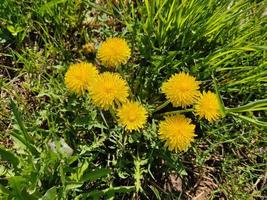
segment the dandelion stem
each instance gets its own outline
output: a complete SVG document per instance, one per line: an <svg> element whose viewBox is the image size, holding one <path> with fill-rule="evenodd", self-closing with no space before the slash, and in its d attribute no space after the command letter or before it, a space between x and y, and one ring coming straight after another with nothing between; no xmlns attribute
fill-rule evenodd
<svg viewBox="0 0 267 200"><path fill-rule="evenodd" d="M116 120L116 115L114 111L114 108L112 106L109 110L114 120Z"/></svg>
<svg viewBox="0 0 267 200"><path fill-rule="evenodd" d="M156 108L153 112L154 113L166 107L170 102L168 99L167 101L162 104Z"/></svg>
<svg viewBox="0 0 267 200"><path fill-rule="evenodd" d="M220 111L222 115L222 117L225 117L226 113L226 109L225 108L224 103L221 96L218 88L218 84L213 72L212 73L212 77L214 85L217 98L219 102L220 107Z"/></svg>

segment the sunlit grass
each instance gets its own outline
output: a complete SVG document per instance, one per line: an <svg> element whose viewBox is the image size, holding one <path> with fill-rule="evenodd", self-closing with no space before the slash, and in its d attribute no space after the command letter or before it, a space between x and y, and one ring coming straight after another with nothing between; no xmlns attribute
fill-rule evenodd
<svg viewBox="0 0 267 200"><path fill-rule="evenodd" d="M65 199L111 198L118 199L189 199L196 196L203 191L212 199L222 198L229 199L254 199L266 196L265 176L266 166L266 100L267 96L266 29L267 18L264 14L264 1L231 1L197 0L183 1L177 0L107 1L92 2L85 0L19 1L5 0L0 6L0 164L0 199L49 199L49 196ZM85 61L95 64L101 73L106 70L96 58L96 51L86 52L83 47L90 42L97 49L101 43L111 37L122 37L128 42L132 54L127 64L123 64L117 71L127 82L132 90L130 96L144 105L149 114L148 122L140 132L130 134L117 124L112 111L104 111L94 106L87 95L77 97L69 92L64 84L64 76L70 64ZM214 91L224 105L222 119L211 123L193 116L191 107L186 111L173 108L166 100L160 88L172 75L181 71L188 72L201 82L201 91ZM164 148L164 143L158 139L158 125L163 116L175 112L182 112L196 124L196 139L187 152L171 152ZM182 181L177 186L170 180L175 177ZM73 149L73 155L69 154L69 148Z"/></svg>

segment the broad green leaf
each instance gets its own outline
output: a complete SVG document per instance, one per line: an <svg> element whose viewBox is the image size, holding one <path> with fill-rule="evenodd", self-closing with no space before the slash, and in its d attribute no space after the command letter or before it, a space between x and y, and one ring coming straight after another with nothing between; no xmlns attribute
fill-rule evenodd
<svg viewBox="0 0 267 200"><path fill-rule="evenodd" d="M79 188L80 187L84 184L80 182L76 182L74 183L67 183L66 187L65 188L66 192L67 191Z"/></svg>
<svg viewBox="0 0 267 200"><path fill-rule="evenodd" d="M71 174L70 178L71 180L80 181L84 174L87 169L88 169L89 165L88 161L86 160L77 168L77 172L76 170L75 172Z"/></svg>
<svg viewBox="0 0 267 200"><path fill-rule="evenodd" d="M57 188L55 185L54 187L53 187L48 190L47 191L44 195L40 200L56 200L58 199Z"/></svg>
<svg viewBox="0 0 267 200"><path fill-rule="evenodd" d="M14 36L17 36L17 34L25 30L24 29L24 28L19 26L15 26L15 27L11 25L8 25L7 28L10 33Z"/></svg>
<svg viewBox="0 0 267 200"><path fill-rule="evenodd" d="M0 197L3 197L1 195L5 194L9 195L7 194L10 194L10 191L5 187L1 184L0 183Z"/></svg>
<svg viewBox="0 0 267 200"><path fill-rule="evenodd" d="M99 178L107 176L111 171L110 169L100 168L102 169L97 169L89 172L87 173L85 172L82 177L81 180L81 181L85 182L86 181L94 181L98 179Z"/></svg>
<svg viewBox="0 0 267 200"><path fill-rule="evenodd" d="M120 187L113 187L102 190L96 190L92 191L87 194L82 195L82 196L87 198L89 197L93 197L95 199L100 199L100 197L107 196L115 196L116 193L128 193L134 191L135 187L133 186L122 186Z"/></svg>
<svg viewBox="0 0 267 200"><path fill-rule="evenodd" d="M30 141L31 141L31 137L28 134L25 128L22 120L21 113L19 112L15 103L11 98L10 100L10 106L13 113L16 121L19 126L20 129L24 135L24 139Z"/></svg>
<svg viewBox="0 0 267 200"><path fill-rule="evenodd" d="M33 155L38 155L39 153L33 145L25 141L25 139L14 131L10 133L12 137L13 137L19 141L20 143L21 144L25 146L31 153Z"/></svg>
<svg viewBox="0 0 267 200"><path fill-rule="evenodd" d="M45 13L51 13L51 9L61 3L63 3L67 1L65 0L52 0L42 5L39 9L39 12L43 17Z"/></svg>
<svg viewBox="0 0 267 200"><path fill-rule="evenodd" d="M24 125L22 120L21 113L19 112L15 103L11 98L10 100L10 106L21 133L22 133L22 136L19 135L13 131L12 136L14 137L24 144L33 155L37 155L39 154L35 147L32 145L33 141L29 134L28 133Z"/></svg>
<svg viewBox="0 0 267 200"><path fill-rule="evenodd" d="M0 155L1 159L5 160L9 162L13 165L14 168L17 168L19 164L19 160L16 155L12 152L4 149L5 148L0 147Z"/></svg>
<svg viewBox="0 0 267 200"><path fill-rule="evenodd" d="M9 185L12 189L14 191L18 194L20 194L23 189L24 189L26 185L25 184L27 181L24 177L20 176L14 176L12 177L11 177L8 179Z"/></svg>

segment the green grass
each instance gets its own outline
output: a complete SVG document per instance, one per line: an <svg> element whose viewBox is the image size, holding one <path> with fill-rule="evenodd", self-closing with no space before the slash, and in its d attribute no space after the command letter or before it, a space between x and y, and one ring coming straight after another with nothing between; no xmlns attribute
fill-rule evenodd
<svg viewBox="0 0 267 200"><path fill-rule="evenodd" d="M192 0L188 1L174 0L114 1L101 1L97 3L86 0L35 0L5 0L0 5L0 163L0 199L7 199L175 199L190 199L197 196L201 199L263 199L267 197L266 176L266 148L267 138L266 134L267 64L266 59L267 17L263 15L267 1L239 1ZM148 125L139 133L129 134L116 124L109 112L104 112L92 106L88 97L78 97L68 92L64 84L64 75L70 64L81 60L99 64L94 54L86 54L81 47L88 42L94 43L97 47L102 41L111 36L125 37L133 50L130 61L120 68L120 72L128 82L134 95L152 111L164 102L164 96L160 91L161 84L175 73L181 71L189 72L202 82L201 86L202 90L211 90L219 94L224 104L226 116L214 124L195 118L197 138L190 149L184 153L174 153L166 150L157 135L158 123L161 118L162 110L150 116ZM70 157L61 150L60 137L75 151ZM175 187L170 178L178 177L180 187ZM168 105L163 111L169 112L174 110ZM54 141L56 150L52 151L50 145ZM190 112L187 117L194 117Z"/></svg>

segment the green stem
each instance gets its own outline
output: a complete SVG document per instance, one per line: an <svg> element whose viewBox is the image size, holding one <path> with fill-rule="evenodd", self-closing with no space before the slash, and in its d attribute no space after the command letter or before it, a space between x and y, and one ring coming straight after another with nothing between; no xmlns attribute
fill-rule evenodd
<svg viewBox="0 0 267 200"><path fill-rule="evenodd" d="M162 104L156 108L153 112L154 113L166 107L170 102L168 99L167 101Z"/></svg>
<svg viewBox="0 0 267 200"><path fill-rule="evenodd" d="M220 107L220 111L222 115L222 117L225 117L226 113L225 107L219 91L217 81L215 77L213 71L212 73L212 77L214 85L217 98L219 102Z"/></svg>
<svg viewBox="0 0 267 200"><path fill-rule="evenodd" d="M158 115L158 116L162 116L169 115L178 114L190 112L193 112L194 110L192 107L191 109L179 110L167 112L159 114Z"/></svg>
<svg viewBox="0 0 267 200"><path fill-rule="evenodd" d="M114 108L112 107L111 106L109 110L114 120L118 119L117 118L116 115L114 111Z"/></svg>

